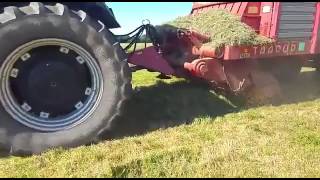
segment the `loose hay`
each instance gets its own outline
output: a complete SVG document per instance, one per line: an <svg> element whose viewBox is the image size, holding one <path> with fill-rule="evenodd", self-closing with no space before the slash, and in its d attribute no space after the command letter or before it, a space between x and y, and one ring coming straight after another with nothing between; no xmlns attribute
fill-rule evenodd
<svg viewBox="0 0 320 180"><path fill-rule="evenodd" d="M215 48L219 48L224 46L257 45L272 43L272 39L263 36L256 33L255 30L248 25L242 22L239 16L231 14L231 13L225 10L207 10L209 11L202 12L196 15L185 16L183 17L179 17L172 21L166 23L165 25L170 25L179 28L190 29L210 37L210 41L203 45L209 46ZM270 84L264 88L258 87L254 88L245 95L246 101L247 99L246 105L250 106L260 104L268 104L273 102L275 95L277 98L279 93L272 92L277 90L276 85ZM267 89L269 87L272 89ZM261 80L265 81L266 79Z"/></svg>
<svg viewBox="0 0 320 180"><path fill-rule="evenodd" d="M179 17L174 20L167 23L166 24L174 26L180 28L191 29L206 35L210 36L211 41L207 43L205 44L212 47L220 47L230 45L230 46L241 45L255 45L271 43L272 40L263 36L259 35L249 26L241 22L240 17L232 14L225 10L209 10L195 15Z"/></svg>

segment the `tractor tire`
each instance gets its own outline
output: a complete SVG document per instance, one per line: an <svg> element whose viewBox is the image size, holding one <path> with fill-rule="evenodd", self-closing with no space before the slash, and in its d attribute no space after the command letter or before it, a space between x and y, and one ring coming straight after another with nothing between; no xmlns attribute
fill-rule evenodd
<svg viewBox="0 0 320 180"><path fill-rule="evenodd" d="M71 148L96 142L101 134L112 127L113 123L121 113L125 101L131 93L131 73L126 59L126 55L111 33L101 22L89 18L84 11L74 11L62 4L48 6L41 3L31 3L27 7L6 7L0 17L0 89L0 148L10 155L24 155L39 154L53 148Z"/></svg>

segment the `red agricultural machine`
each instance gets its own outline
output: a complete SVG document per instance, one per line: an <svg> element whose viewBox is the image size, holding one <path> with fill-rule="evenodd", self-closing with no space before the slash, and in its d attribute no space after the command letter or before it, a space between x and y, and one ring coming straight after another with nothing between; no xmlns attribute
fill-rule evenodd
<svg viewBox="0 0 320 180"><path fill-rule="evenodd" d="M274 40L272 44L257 46L228 46L217 49L204 46L209 37L188 29L181 29L167 25L155 26L145 23L127 36L128 45L123 49L118 41L119 36L114 35L107 29L119 27L111 9L103 3L39 3L9 2L0 4L3 10L0 16L0 116L0 147L12 154L21 154L40 153L50 148L59 147L74 147L97 141L104 132L111 129L113 124L121 114L123 105L131 92L131 72L138 69L146 69L159 72L163 74L205 81L215 88L231 93L244 93L250 96L251 89L259 89L265 96L276 96L280 91L279 84L293 80L299 73L302 66L319 67L319 31L320 3L316 2L198 2L193 4L191 14L195 15L209 9L225 9L241 17L241 21L249 25L258 33ZM124 51L134 46L144 31L151 39L153 46L128 53Z"/></svg>

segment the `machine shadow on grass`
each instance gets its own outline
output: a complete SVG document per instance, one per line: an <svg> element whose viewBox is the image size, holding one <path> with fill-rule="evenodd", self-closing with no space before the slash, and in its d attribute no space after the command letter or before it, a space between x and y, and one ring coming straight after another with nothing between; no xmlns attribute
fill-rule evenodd
<svg viewBox="0 0 320 180"><path fill-rule="evenodd" d="M279 100L278 103L274 104L275 105L291 104L308 101L314 100L320 98L320 72L314 71L304 71L306 72L301 72L297 80L289 83L286 83L282 84L282 90L284 93L284 99Z"/></svg>
<svg viewBox="0 0 320 180"><path fill-rule="evenodd" d="M120 138L126 136L139 135L144 133L162 128L166 128L191 123L196 117L215 117L240 110L235 105L221 98L213 92L210 92L207 86L191 83L184 81L168 84L158 81L155 85L147 87L142 87L137 91L135 91L133 95L124 108L123 116L119 117L116 124L113 128L114 130L105 134L103 138L105 139L114 138Z"/></svg>
<svg viewBox="0 0 320 180"><path fill-rule="evenodd" d="M211 117L213 121L215 117L248 109L248 107L244 107L243 99L233 96L224 97L211 91L208 87L202 84L196 84L185 81L181 81L169 84L159 81L156 85L146 87L142 87L134 93L124 108L124 112L110 132L106 132L101 138L101 140L119 139L130 136L141 135L159 129L163 129L191 123L197 118L206 117ZM285 98L278 101L274 106L287 104L291 104L318 99L320 98L320 72L309 71L311 72L302 72L297 80L291 83L281 84L285 93ZM0 150L0 157L8 157L7 153Z"/></svg>
<svg viewBox="0 0 320 180"><path fill-rule="evenodd" d="M210 117L213 119L218 116L222 116L226 114L242 111L252 107L245 107L242 98L231 96L227 97L227 100L209 90L210 89L206 86L183 81L170 84L159 82L156 85L148 87L143 87L138 91L136 91L125 107L124 114L120 117L114 127L112 132L110 131L103 135L102 139L119 139L127 136L140 135L155 130L178 126L184 124L188 124L193 122L195 118L206 117ZM316 99L320 97L320 76L318 72L302 72L298 79L295 82L282 84L282 88L285 95L284 99L280 99L275 102L274 106L297 103Z"/></svg>

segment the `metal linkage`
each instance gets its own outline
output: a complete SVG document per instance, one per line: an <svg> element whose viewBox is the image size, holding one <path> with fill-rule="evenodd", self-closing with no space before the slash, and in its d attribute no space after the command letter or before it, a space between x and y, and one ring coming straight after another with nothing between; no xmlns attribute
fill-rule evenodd
<svg viewBox="0 0 320 180"><path fill-rule="evenodd" d="M129 36L127 38L121 39L124 41L130 43L122 49L126 50L124 51L128 51L133 45L134 47L131 53L129 54L133 54L136 50L137 44L139 41L144 32L146 33L146 38L144 44L145 42L145 49L147 46L147 38L151 38L150 39L152 42L153 46L158 47L159 47L159 44L156 39L156 31L154 26L149 23L151 22L147 19L146 19L142 21L142 25L137 28L129 33L121 35L115 35L117 38Z"/></svg>

